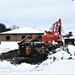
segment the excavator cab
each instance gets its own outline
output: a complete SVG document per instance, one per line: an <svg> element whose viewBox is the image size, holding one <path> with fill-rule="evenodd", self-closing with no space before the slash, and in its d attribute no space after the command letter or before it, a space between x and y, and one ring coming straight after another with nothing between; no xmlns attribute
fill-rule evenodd
<svg viewBox="0 0 75 75"><path fill-rule="evenodd" d="M62 41L62 38L60 37L61 35L61 19L60 19L54 23L53 26L51 33L50 31L45 31L43 35L42 36L42 41L46 42L47 40L47 42L52 41L59 42L57 41Z"/></svg>
<svg viewBox="0 0 75 75"><path fill-rule="evenodd" d="M55 41L55 42L59 40L60 40L59 35L58 33L52 32L45 32L43 36L42 34L42 41L46 41L44 42L49 41Z"/></svg>

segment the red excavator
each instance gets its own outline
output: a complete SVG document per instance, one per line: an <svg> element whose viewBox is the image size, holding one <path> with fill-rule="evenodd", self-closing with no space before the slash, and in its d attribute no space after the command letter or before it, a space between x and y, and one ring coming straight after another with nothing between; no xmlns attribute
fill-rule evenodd
<svg viewBox="0 0 75 75"><path fill-rule="evenodd" d="M54 23L53 26L51 33L50 31L45 31L43 35L42 36L42 41L47 42L52 42L53 41L58 42L62 41L61 34L61 19L60 19Z"/></svg>

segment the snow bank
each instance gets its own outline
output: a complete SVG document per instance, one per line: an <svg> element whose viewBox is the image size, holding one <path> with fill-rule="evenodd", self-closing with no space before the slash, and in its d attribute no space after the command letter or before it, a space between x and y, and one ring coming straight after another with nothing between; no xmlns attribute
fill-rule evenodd
<svg viewBox="0 0 75 75"><path fill-rule="evenodd" d="M48 65L47 62L42 64L43 65L40 65L37 69L33 70L36 72L34 73L43 74L75 74L75 67L74 63L75 65L75 60L59 60L51 64L49 63Z"/></svg>
<svg viewBox="0 0 75 75"><path fill-rule="evenodd" d="M27 73L31 72L31 70L37 65L34 65L23 63L19 65L16 65L10 64L10 62L5 61L1 62L0 60L0 74L29 74Z"/></svg>
<svg viewBox="0 0 75 75"><path fill-rule="evenodd" d="M74 63L75 65L75 60L59 60L53 63L48 62L50 61L46 62L41 63L43 64L37 65L32 65L24 63L23 63L20 65L13 65L6 61L0 62L0 74L75 74L75 67Z"/></svg>
<svg viewBox="0 0 75 75"><path fill-rule="evenodd" d="M75 55L75 46L71 45L68 45L69 50L72 55Z"/></svg>

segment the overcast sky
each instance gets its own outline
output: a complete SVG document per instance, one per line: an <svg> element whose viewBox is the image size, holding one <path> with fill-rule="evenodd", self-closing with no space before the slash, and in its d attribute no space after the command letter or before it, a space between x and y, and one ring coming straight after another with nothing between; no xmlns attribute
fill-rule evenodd
<svg viewBox="0 0 75 75"><path fill-rule="evenodd" d="M60 18L62 19L62 21L63 25L67 25L69 24L70 26L74 26L75 22L75 1L67 0L0 0L0 23L2 23L6 25L8 27L12 27L10 26L16 25L20 27L24 26L39 27L44 28L42 27L46 28L44 27L50 27L54 22Z"/></svg>

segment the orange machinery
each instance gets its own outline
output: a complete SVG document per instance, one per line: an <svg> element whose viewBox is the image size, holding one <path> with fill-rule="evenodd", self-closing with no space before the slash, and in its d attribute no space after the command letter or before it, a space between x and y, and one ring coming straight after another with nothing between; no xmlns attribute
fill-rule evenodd
<svg viewBox="0 0 75 75"><path fill-rule="evenodd" d="M57 41L62 41L61 36L61 19L60 19L53 24L53 29L50 33L50 31L45 31L43 35L42 36L42 41L47 42L52 41L59 42Z"/></svg>

